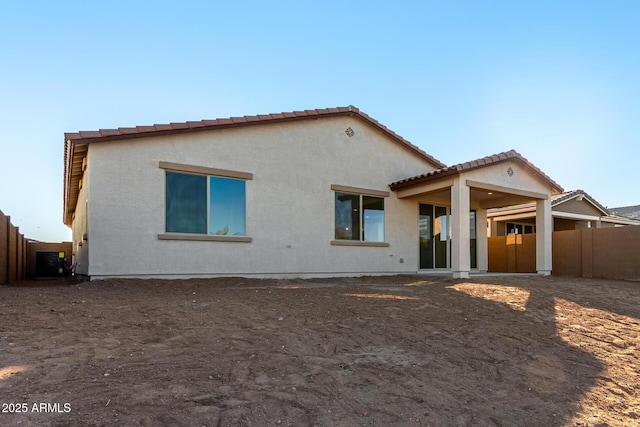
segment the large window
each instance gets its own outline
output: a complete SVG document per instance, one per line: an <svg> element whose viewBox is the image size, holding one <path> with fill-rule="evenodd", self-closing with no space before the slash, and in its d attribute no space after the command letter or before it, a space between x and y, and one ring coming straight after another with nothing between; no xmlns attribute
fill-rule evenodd
<svg viewBox="0 0 640 427"><path fill-rule="evenodd" d="M202 234L211 235L246 236L245 180L240 179L226 178L222 177L198 175L166 171L166 232Z"/></svg>
<svg viewBox="0 0 640 427"><path fill-rule="evenodd" d="M384 242L384 198L356 194L352 194L335 192L335 240L347 240L369 242Z"/></svg>

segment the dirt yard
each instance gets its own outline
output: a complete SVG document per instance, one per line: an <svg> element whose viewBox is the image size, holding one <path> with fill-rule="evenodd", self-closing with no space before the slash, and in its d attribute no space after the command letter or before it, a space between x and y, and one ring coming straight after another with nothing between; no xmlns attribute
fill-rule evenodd
<svg viewBox="0 0 640 427"><path fill-rule="evenodd" d="M530 277L487 277L464 280L415 276L365 278L287 281L234 279L171 281L28 282L19 287L0 287L0 425L100 426L104 425L157 426L640 426L640 283L616 281Z"/></svg>

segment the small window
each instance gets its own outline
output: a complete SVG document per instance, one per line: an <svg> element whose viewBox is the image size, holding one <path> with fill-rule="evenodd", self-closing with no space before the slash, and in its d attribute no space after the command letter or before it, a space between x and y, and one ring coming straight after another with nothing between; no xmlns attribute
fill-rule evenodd
<svg viewBox="0 0 640 427"><path fill-rule="evenodd" d="M384 242L384 198L362 195L335 192L335 240L348 240L370 242Z"/></svg>
<svg viewBox="0 0 640 427"><path fill-rule="evenodd" d="M245 180L237 179L188 174L166 171L166 232L238 236L246 236Z"/></svg>

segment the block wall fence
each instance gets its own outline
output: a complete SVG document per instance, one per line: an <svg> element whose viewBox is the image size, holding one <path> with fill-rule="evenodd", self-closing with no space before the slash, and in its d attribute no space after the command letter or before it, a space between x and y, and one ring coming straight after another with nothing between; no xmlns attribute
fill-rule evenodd
<svg viewBox="0 0 640 427"><path fill-rule="evenodd" d="M636 280L640 281L640 225L608 228L588 228L576 230L560 231L552 233L553 267L552 274L558 276ZM510 234L509 236L489 237L489 272L535 273L535 234L521 235Z"/></svg>
<svg viewBox="0 0 640 427"><path fill-rule="evenodd" d="M14 226L11 222L10 217L6 215L0 210L0 285L15 282L26 278L27 264L27 241L19 231L19 228Z"/></svg>

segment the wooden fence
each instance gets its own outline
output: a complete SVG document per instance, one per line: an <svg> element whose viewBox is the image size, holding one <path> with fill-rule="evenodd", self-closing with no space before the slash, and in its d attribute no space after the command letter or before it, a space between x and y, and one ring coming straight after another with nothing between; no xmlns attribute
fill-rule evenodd
<svg viewBox="0 0 640 427"><path fill-rule="evenodd" d="M27 242L23 235L19 232L19 228L12 225L9 217L0 211L0 285L14 282L26 278L27 250Z"/></svg>
<svg viewBox="0 0 640 427"><path fill-rule="evenodd" d="M552 274L559 276L587 277L640 280L640 225L610 228L588 228L577 230L552 232L553 268ZM536 255L535 234L516 235L512 234L507 236L489 237L489 272L532 273L536 271L535 259Z"/></svg>

